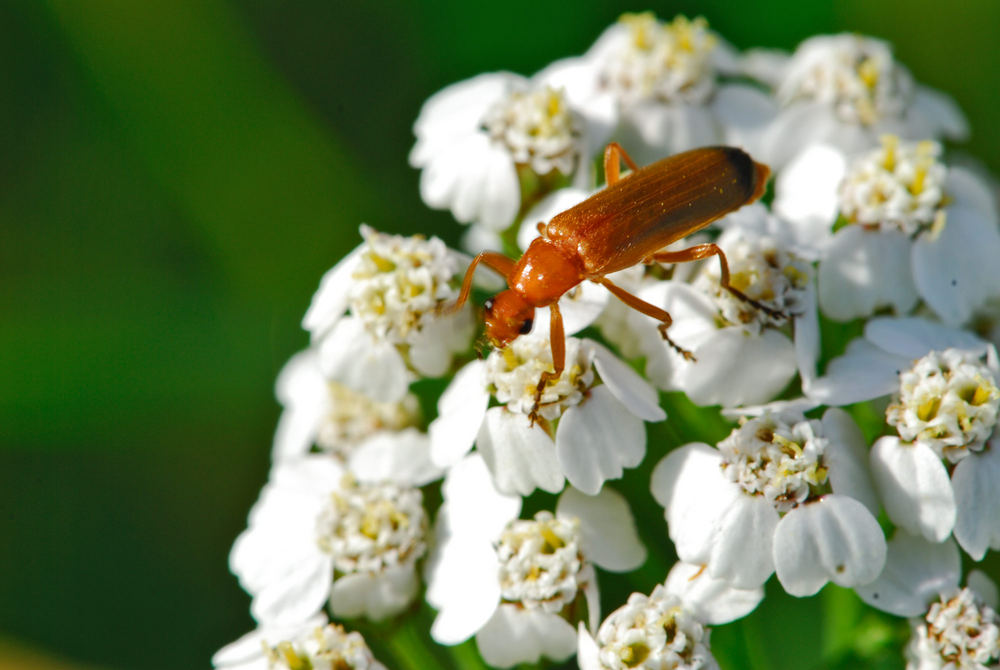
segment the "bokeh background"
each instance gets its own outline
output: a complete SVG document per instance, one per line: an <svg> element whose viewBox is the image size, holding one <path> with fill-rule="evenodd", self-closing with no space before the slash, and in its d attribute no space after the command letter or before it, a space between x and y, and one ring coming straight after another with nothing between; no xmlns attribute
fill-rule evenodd
<svg viewBox="0 0 1000 670"><path fill-rule="evenodd" d="M950 92L969 115L974 135L965 150L1000 173L1000 4L994 0L680 2L628 7L609 2L549 3L528 0L354 3L325 0L3 0L0 4L0 638L0 668L207 668L210 653L252 628L247 599L227 570L226 556L267 473L271 435L279 412L271 386L283 362L307 341L298 324L322 273L357 242L357 224L363 221L390 232L435 233L454 243L460 231L447 214L426 210L417 196L417 173L407 166L412 123L424 99L448 83L485 71L504 69L530 74L557 58L579 54L624 10L654 9L662 18L701 15L737 46L792 47L811 34L850 30L887 38L920 81ZM801 667L763 650L755 667ZM793 608L775 616L802 619Z"/></svg>

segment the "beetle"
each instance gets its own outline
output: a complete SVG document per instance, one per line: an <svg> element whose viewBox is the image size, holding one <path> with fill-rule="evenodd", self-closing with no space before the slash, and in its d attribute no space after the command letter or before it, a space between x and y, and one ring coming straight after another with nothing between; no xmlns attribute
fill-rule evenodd
<svg viewBox="0 0 1000 670"><path fill-rule="evenodd" d="M701 229L722 216L758 199L764 192L770 170L737 147L718 146L693 149L639 168L619 144L610 142L603 155L607 187L552 218L548 224L538 223L539 234L518 261L491 250L478 254L467 269L457 301L448 310L456 310L468 300L476 267L482 263L505 276L508 288L486 302L484 316L486 337L494 347L501 348L531 329L535 308L550 307L550 343L554 369L543 372L537 388L535 413L542 392L548 382L559 377L565 367L565 335L558 299L585 279L600 284L628 306L659 321L658 329L664 341L690 361L695 356L675 343L666 332L673 320L667 311L645 301L614 284L605 275L639 264L687 262L718 256L721 267L721 287L742 300L773 315L781 314L749 297L731 285L727 259L721 248L709 242L678 251L663 251L666 246ZM622 160L631 170L624 176L619 172Z"/></svg>

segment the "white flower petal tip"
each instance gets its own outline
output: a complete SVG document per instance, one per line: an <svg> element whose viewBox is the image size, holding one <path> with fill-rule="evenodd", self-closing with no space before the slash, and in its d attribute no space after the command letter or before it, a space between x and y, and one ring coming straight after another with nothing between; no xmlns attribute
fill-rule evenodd
<svg viewBox="0 0 1000 670"><path fill-rule="evenodd" d="M429 426L431 457L434 463L442 467L447 467L452 465L471 449L485 417L489 399L489 395L483 375L485 364L480 361L473 361L458 371L451 383L441 396L438 403L438 417Z"/></svg>
<svg viewBox="0 0 1000 670"><path fill-rule="evenodd" d="M753 611L764 597L764 591L762 587L747 589L734 588L728 580L712 577L702 565L695 565L679 562L670 571L665 582L666 591L678 596L701 620L713 625L725 624L743 617Z"/></svg>
<svg viewBox="0 0 1000 670"><path fill-rule="evenodd" d="M921 443L908 444L893 436L885 436L876 441L870 452L870 465L875 485L887 513L892 521L912 534L921 535L931 542L940 542L949 536L955 524L957 512L954 494L945 467L931 448Z"/></svg>
<svg viewBox="0 0 1000 670"><path fill-rule="evenodd" d="M874 582L854 588L860 598L873 607L897 616L912 617L925 613L928 604L939 595L951 592L958 587L961 573L961 558L955 543L949 539L941 543L932 543L923 538L898 530L889 542L885 569Z"/></svg>
<svg viewBox="0 0 1000 670"><path fill-rule="evenodd" d="M557 614L534 610L524 610L507 604L499 606L490 621L476 634L476 642L484 661L493 667L506 668L522 663L537 663L544 657L556 662L564 661L576 651L578 641L576 632L571 624Z"/></svg>
<svg viewBox="0 0 1000 670"><path fill-rule="evenodd" d="M512 413L501 407L488 409L476 442L477 448L492 473L497 487L501 492L509 494L528 495L537 488L554 493L562 490L565 480L552 439L538 423L532 424L526 415Z"/></svg>
<svg viewBox="0 0 1000 670"><path fill-rule="evenodd" d="M557 516L564 518L579 518L583 547L586 557L601 568L612 572L626 572L636 569L645 562L647 552L639 537L634 518L623 495L605 486L597 495L589 496L571 487L566 489L560 497L557 507Z"/></svg>
<svg viewBox="0 0 1000 670"><path fill-rule="evenodd" d="M774 552L775 570L782 585L789 594L800 597L816 594L828 580L846 587L862 585L875 580L882 571L886 558L886 542L878 523L864 505L850 498L833 494L826 496L817 502L798 507L787 514L778 524L774 536Z"/></svg>
<svg viewBox="0 0 1000 670"><path fill-rule="evenodd" d="M658 395L654 389L629 367L603 346L595 344L595 366L601 378L621 404L632 413L645 421L656 422L666 420L666 413L659 405Z"/></svg>
<svg viewBox="0 0 1000 670"><path fill-rule="evenodd" d="M952 487L955 492L957 516L954 532L955 538L963 549L976 561L982 560L988 550L1000 551L1000 454L1000 440L994 437L983 452L965 457L955 468L952 475Z"/></svg>

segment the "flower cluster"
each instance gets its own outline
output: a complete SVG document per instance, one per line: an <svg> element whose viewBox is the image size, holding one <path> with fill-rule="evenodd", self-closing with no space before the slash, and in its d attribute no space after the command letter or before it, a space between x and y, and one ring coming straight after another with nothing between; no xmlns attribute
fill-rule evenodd
<svg viewBox="0 0 1000 670"><path fill-rule="evenodd" d="M434 611L428 639L448 647L473 639L484 663L496 667L576 660L583 669L716 668L710 630L754 611L772 574L790 597L810 597L830 583L853 590L873 608L910 620L911 641L898 651L911 668L994 668L1000 657L996 586L976 570L962 583L960 550L975 562L1000 549L1000 365L993 340L1000 297L1000 226L992 185L973 169L951 163L945 143L968 134L963 115L945 95L921 86L881 40L850 34L812 37L791 54L733 48L701 18L663 21L648 13L622 16L581 56L559 60L529 78L501 71L454 84L428 99L417 118L410 163L419 170L422 200L468 226L463 244L481 255L473 260L435 238L394 236L361 226L362 244L325 274L302 323L311 341L278 375L277 396L284 408L274 440L272 471L229 558L259 628L214 656L216 668L383 668L359 635L331 622L412 618L420 596ZM681 151L720 143L771 167L773 190L757 183L753 196L674 234L674 212L622 196L639 166ZM518 305L517 336L507 341L487 333L495 348L477 359L473 340L483 288L468 267L481 263L503 274ZM606 573L634 573L612 612L602 617L600 587ZM712 212L721 184L688 205ZM609 141L631 170L599 160ZM499 300L486 303L488 324L505 319ZM751 162L761 183L769 171ZM643 534L632 516L642 508ZM648 523L662 512L665 528Z"/></svg>

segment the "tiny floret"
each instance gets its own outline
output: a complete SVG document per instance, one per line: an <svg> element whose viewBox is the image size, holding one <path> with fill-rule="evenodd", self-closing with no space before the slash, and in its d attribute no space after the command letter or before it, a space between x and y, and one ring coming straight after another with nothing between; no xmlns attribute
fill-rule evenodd
<svg viewBox="0 0 1000 670"><path fill-rule="evenodd" d="M932 604L925 618L914 620L911 640L906 650L909 670L938 669L977 670L995 667L1000 658L1000 618L992 608L981 602L969 588L962 588Z"/></svg>
<svg viewBox="0 0 1000 670"><path fill-rule="evenodd" d="M339 490L331 493L328 504L317 517L317 542L321 550L332 557L335 570L340 574L365 573L377 574L390 567L411 564L426 552L425 538L427 527L426 514L422 506L422 495L419 489L390 484L359 484L346 475Z"/></svg>
<svg viewBox="0 0 1000 670"><path fill-rule="evenodd" d="M787 73L776 95L786 105L803 99L830 105L842 121L856 124L871 125L886 117L901 116L913 95L915 83L907 70L895 62L889 45L883 41L851 34L818 36L802 42L793 56Z"/></svg>
<svg viewBox="0 0 1000 670"><path fill-rule="evenodd" d="M668 592L663 584L656 586L651 595L632 593L626 604L611 614L601 625L596 637L601 666L609 670L646 669L694 670L713 666L714 662L709 649L709 631L684 605L679 597Z"/></svg>
<svg viewBox="0 0 1000 670"><path fill-rule="evenodd" d="M367 329L378 337L396 344L405 343L411 332L420 328L426 319L431 317L438 308L454 300L458 294L452 280L458 270L457 260L438 238L408 237L382 234L367 226L361 226L365 242L353 272L350 293L350 305L352 313L361 319Z"/></svg>
<svg viewBox="0 0 1000 670"><path fill-rule="evenodd" d="M977 354L957 349L948 349L941 352L932 352L916 361L913 367L901 374L899 391L894 401L886 410L887 422L896 428L901 438L908 442L918 441L928 445L942 458L955 463L966 457L970 451L980 452L996 426L1000 397L993 373Z"/></svg>
<svg viewBox="0 0 1000 670"><path fill-rule="evenodd" d="M718 445L723 455L722 469L727 479L738 484L745 493L755 496L762 496L782 514L827 490L828 470L823 456L829 440L821 436L823 431L819 420L787 420L780 415L768 413L760 417L743 419L742 425Z"/></svg>
<svg viewBox="0 0 1000 670"><path fill-rule="evenodd" d="M944 188L948 168L940 161L941 145L934 141L902 142L895 135L882 137L882 147L860 157L850 167L839 189L840 212L849 222L887 230L900 230L909 236L936 223L946 200Z"/></svg>
<svg viewBox="0 0 1000 670"><path fill-rule="evenodd" d="M711 58L719 40L709 29L707 21L700 17L690 20L680 15L668 24L656 19L651 11L639 14L626 14L620 20L628 29L629 40L621 42L617 51L607 56L599 73L599 81L602 87L615 91L619 99L626 105L647 101L701 104L710 96L714 88L715 71Z"/></svg>
<svg viewBox="0 0 1000 670"><path fill-rule="evenodd" d="M272 647L267 647L265 652L268 662L268 667L274 670L298 670L328 668L332 670L384 670L384 666L375 659L360 633L353 631L349 633L341 626L336 624L329 624L291 641L283 641Z"/></svg>
<svg viewBox="0 0 1000 670"><path fill-rule="evenodd" d="M503 349L493 351L487 359L486 368L487 384L499 402L505 405L508 411L528 415L534 410L537 386L544 371L552 370L552 359L551 348L547 339L536 337L519 337ZM580 346L580 339L566 338L566 366L559 377L548 382L543 390L540 398L538 415L548 420L558 419L566 409L583 401L586 390L594 384L595 377L592 365L592 350Z"/></svg>
<svg viewBox="0 0 1000 670"><path fill-rule="evenodd" d="M510 522L502 533L496 547L500 563L499 577L503 601L517 604L526 608L540 608L547 612L558 613L573 602L586 586L595 579L592 565L584 559L580 545L580 523L578 518L557 518L549 512L538 512L533 520L515 520Z"/></svg>
<svg viewBox="0 0 1000 670"><path fill-rule="evenodd" d="M350 454L352 447L381 431L398 431L419 425L419 407L416 396L408 395L398 402L379 402L353 390L342 384L330 381L327 385L329 390L329 400L328 411L320 418L316 434L316 445L323 451L345 458Z"/></svg>
<svg viewBox="0 0 1000 670"><path fill-rule="evenodd" d="M490 107L483 118L482 127L493 141L503 145L509 152L515 164L528 166L539 176L546 175L554 170L565 175L571 175L578 163L581 128L581 121L570 108L562 91L546 86L535 90L514 90Z"/></svg>

